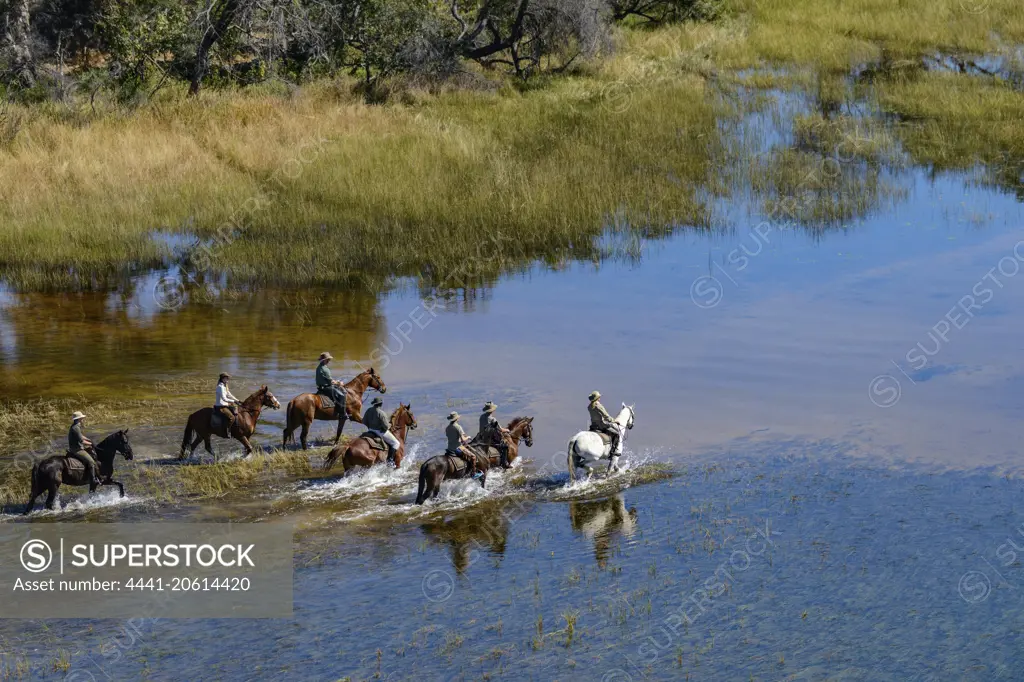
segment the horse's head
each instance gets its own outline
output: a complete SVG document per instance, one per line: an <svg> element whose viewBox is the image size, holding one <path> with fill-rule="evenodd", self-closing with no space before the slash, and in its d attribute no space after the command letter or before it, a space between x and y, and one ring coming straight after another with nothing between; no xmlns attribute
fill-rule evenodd
<svg viewBox="0 0 1024 682"><path fill-rule="evenodd" d="M519 437L524 441L527 447L533 447L533 433L532 429L533 417L519 417L508 426L510 432L514 432L514 430L518 428Z"/></svg>
<svg viewBox="0 0 1024 682"><path fill-rule="evenodd" d="M134 453L128 437L128 428L116 432L102 441L98 448L110 447L116 456L117 453L121 453L125 460L130 461L134 459Z"/></svg>
<svg viewBox="0 0 1024 682"><path fill-rule="evenodd" d="M280 404L278 400L269 389L267 385L263 385L260 390L261 398L260 402L262 406L274 409L280 409Z"/></svg>
<svg viewBox="0 0 1024 682"><path fill-rule="evenodd" d="M622 410L618 416L616 421L623 425L627 430L631 430L633 428L635 419L634 406L628 406L624 403L622 403Z"/></svg>
<svg viewBox="0 0 1024 682"><path fill-rule="evenodd" d="M397 429L403 427L408 427L411 431L419 427L411 410L411 403L407 405L400 403L399 406L391 416L391 427Z"/></svg>
<svg viewBox="0 0 1024 682"><path fill-rule="evenodd" d="M385 394L387 390L386 386L378 373L377 374L372 366L367 372L369 376L369 386L383 394Z"/></svg>

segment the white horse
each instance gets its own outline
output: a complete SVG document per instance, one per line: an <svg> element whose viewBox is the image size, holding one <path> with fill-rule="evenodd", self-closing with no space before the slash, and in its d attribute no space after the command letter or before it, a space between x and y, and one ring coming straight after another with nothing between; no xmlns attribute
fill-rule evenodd
<svg viewBox="0 0 1024 682"><path fill-rule="evenodd" d="M618 472L618 459L628 431L634 427L634 411L633 406L628 406L623 402L621 411L614 420L620 435L617 452L612 453L610 443L605 443L600 434L589 430L579 432L568 442L567 465L571 481L576 481L576 468L586 468L588 480L593 473L594 466L599 460L608 459L607 474Z"/></svg>

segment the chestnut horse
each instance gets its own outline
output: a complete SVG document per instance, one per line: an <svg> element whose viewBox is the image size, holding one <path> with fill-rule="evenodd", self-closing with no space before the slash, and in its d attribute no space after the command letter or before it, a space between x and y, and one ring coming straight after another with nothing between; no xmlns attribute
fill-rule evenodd
<svg viewBox="0 0 1024 682"><path fill-rule="evenodd" d="M310 393L301 394L288 403L286 410L286 426L283 433L283 447L287 446L289 441L294 442L293 431L301 425L300 439L303 450L308 448L307 438L310 426L314 420L338 420L338 425L334 443L338 443L347 419L362 424L362 401L367 388L372 388L384 394L387 390L383 381L373 368L369 368L342 386L346 396L345 409L339 414L336 406L323 409L320 394Z"/></svg>
<svg viewBox="0 0 1024 682"><path fill-rule="evenodd" d="M324 467L324 471L329 471L340 457L346 474L356 467L370 467L387 459L387 450L378 450L371 447L369 442L364 437L359 437L347 443L335 446L327 456ZM399 468L403 459L407 430L416 429L418 425L411 409L411 404L405 405L400 403L399 407L393 412L390 418L390 431L398 440L400 444L396 452L394 463L395 468Z"/></svg>
<svg viewBox="0 0 1024 682"><path fill-rule="evenodd" d="M214 407L205 407L191 414L185 428L179 459L183 460L192 455L201 441L204 442L205 448L210 454L214 455L211 445L211 436L216 435L221 438L232 437L241 442L245 449L245 456L250 455L253 449L248 439L254 432L256 424L264 407L276 409L280 407L279 402L265 384L260 389L242 401L232 427L230 434L226 433L222 422L217 432L211 426L211 418L214 412Z"/></svg>
<svg viewBox="0 0 1024 682"><path fill-rule="evenodd" d="M500 467L507 470L518 457L518 449L520 441L524 441L527 447L533 447L533 436L532 427L533 417L517 417L510 422L506 428L510 433L511 438L505 439L505 443L509 449L506 461L502 461L501 455L494 445L485 446L475 441L471 443L472 447L488 457L490 468Z"/></svg>
<svg viewBox="0 0 1024 682"><path fill-rule="evenodd" d="M461 459L444 453L427 460L421 465L416 503L421 505L429 498L438 497L442 481L466 478L468 468ZM499 465L503 468L508 468L518 455L518 445L520 440L525 440L528 447L532 447L533 436L532 429L533 417L517 417L508 424L509 435L502 436L509 452L507 462L501 462L497 449L492 446L488 447L486 455L481 453L481 448L470 446L470 450L474 453L478 467L482 474L480 480L481 486L485 487L487 474L490 468Z"/></svg>

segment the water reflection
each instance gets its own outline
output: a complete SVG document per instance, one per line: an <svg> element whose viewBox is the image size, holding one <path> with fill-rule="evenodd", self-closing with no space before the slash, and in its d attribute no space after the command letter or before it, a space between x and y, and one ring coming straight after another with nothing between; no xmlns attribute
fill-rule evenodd
<svg viewBox="0 0 1024 682"><path fill-rule="evenodd" d="M593 541L595 560L600 568L605 568L608 560L620 539L631 537L636 530L638 511L634 508L627 509L623 495L620 493L604 499L588 501L572 501L568 504L572 530Z"/></svg>
<svg viewBox="0 0 1024 682"><path fill-rule="evenodd" d="M481 551L499 558L504 557L509 529L509 520L504 503L493 503L484 505L451 518L447 518L422 524L421 528L432 542L450 547L452 563L457 573L461 575L482 556Z"/></svg>
<svg viewBox="0 0 1024 682"><path fill-rule="evenodd" d="M358 292L261 290L222 295L212 300L166 310L153 303L150 277L139 278L112 293L88 292L54 294L38 293L12 293L8 303L0 309L0 338L2 342L0 389L9 398L80 395L93 399L125 398L124 385L152 384L158 380L189 373L248 368L254 373L294 368L294 361L310 363L310 373L319 353L329 349L341 363L366 358L382 333L383 321L375 296Z"/></svg>

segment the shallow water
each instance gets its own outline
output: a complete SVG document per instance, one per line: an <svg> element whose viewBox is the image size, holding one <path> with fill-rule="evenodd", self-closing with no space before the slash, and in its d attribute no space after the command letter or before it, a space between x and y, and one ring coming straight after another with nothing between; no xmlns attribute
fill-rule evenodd
<svg viewBox="0 0 1024 682"><path fill-rule="evenodd" d="M231 371L240 396L266 382L283 402L311 387L316 355L330 349L342 376L372 364L387 381L386 407L410 401L419 423L401 471L379 467L348 478L282 478L265 489L167 505L137 494L82 500L68 493L62 512L37 512L29 521L292 520L298 525L294 620L149 622L128 635L125 622L0 622L4 656L28 659L32 678L60 678L52 663L62 650L71 654L70 679L494 679L870 679L875 680L1016 679L1021 564L999 549L1024 526L1015 509L1021 491L1017 428L1024 386L1018 311L1024 303L1024 211L1015 197L956 176L910 169L892 176L899 191L835 230L812 230L766 221L762 204L746 196L717 206L720 231L629 243L631 258L538 267L430 307L411 284L381 296L337 291L228 291L211 303L167 296L164 271L113 292L61 294L0 293L0 389L6 397L81 396L82 405L115 396L161 403L133 433L139 467L176 453L185 415L208 402L218 371ZM490 475L486 491L474 483L446 484L438 500L414 506L417 465L443 448L444 415L454 408L471 418L488 398L500 403L500 418L533 415L535 441L512 470ZM610 406L637 404L623 473L570 486L564 469L566 440L586 423L586 395L596 387ZM284 415L270 411L253 440L277 446ZM794 99L748 123L769 128L805 106ZM793 142L784 128L761 136L773 145ZM332 424L316 423L313 435L329 439ZM221 442L220 455L237 456L238 446Z"/></svg>

